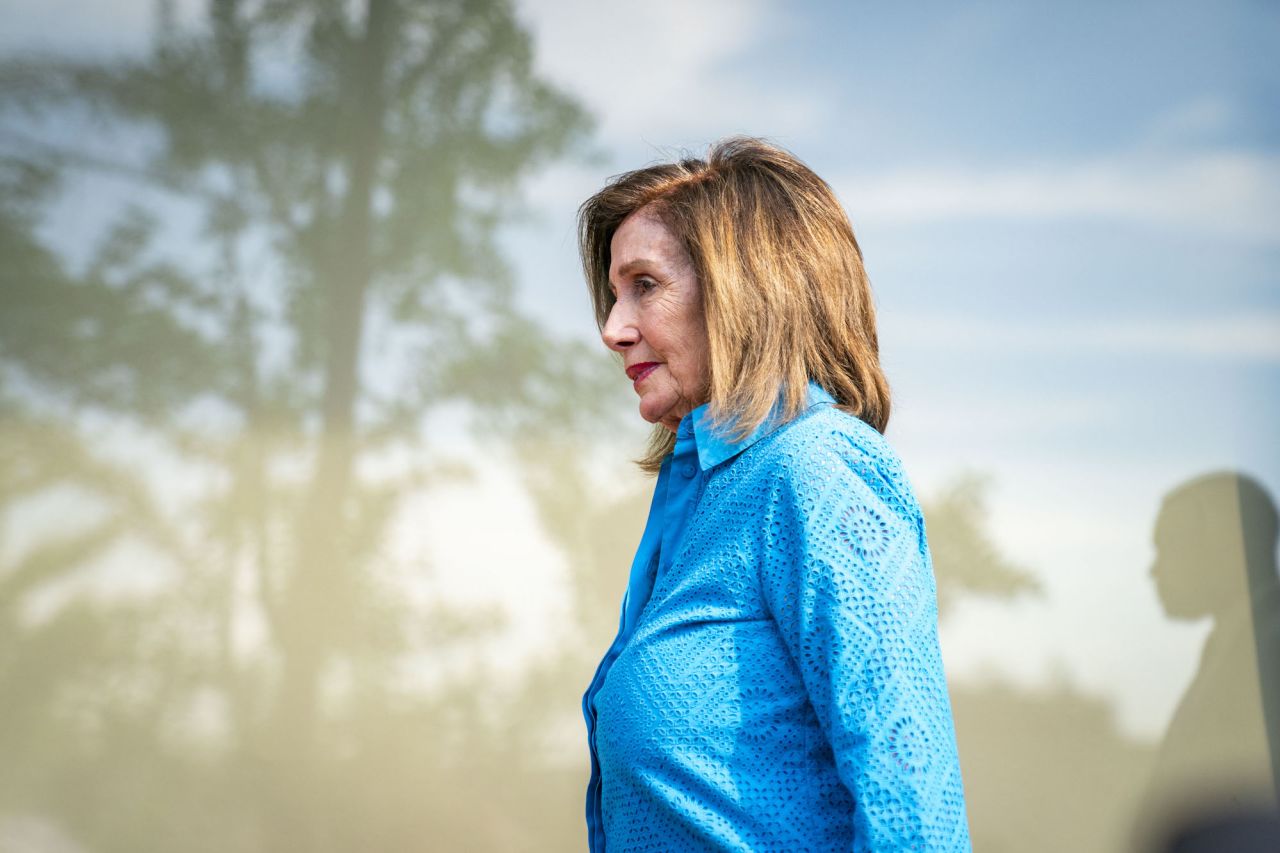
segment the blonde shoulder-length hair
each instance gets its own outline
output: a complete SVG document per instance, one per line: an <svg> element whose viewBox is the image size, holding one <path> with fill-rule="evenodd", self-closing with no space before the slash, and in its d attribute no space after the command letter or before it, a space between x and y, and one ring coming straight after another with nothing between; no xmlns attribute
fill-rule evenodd
<svg viewBox="0 0 1280 853"><path fill-rule="evenodd" d="M778 415L784 423L802 412L811 378L833 396L840 407L883 432L890 415L890 392L880 364L873 300L862 257L849 220L830 187L791 153L756 138L733 137L711 145L706 160L692 158L646 167L617 176L579 209L579 249L598 325L603 329L615 300L609 281L611 242L620 224L643 207L658 217L690 254L700 285L709 342L708 400L711 419L736 439L745 438L770 416L782 395ZM658 425L639 464L654 473L674 446L674 434Z"/></svg>

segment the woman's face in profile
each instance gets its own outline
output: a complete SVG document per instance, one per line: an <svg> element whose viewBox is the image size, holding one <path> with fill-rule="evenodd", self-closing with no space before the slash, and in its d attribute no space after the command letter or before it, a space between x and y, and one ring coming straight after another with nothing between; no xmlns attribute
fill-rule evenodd
<svg viewBox="0 0 1280 853"><path fill-rule="evenodd" d="M699 283L690 257L676 237L653 214L642 209L629 216L616 231L611 243L610 284L617 298L601 334L606 345L623 356L624 366L640 399L639 412L646 421L662 424L674 432L683 416L706 400L708 380L708 343Z"/></svg>

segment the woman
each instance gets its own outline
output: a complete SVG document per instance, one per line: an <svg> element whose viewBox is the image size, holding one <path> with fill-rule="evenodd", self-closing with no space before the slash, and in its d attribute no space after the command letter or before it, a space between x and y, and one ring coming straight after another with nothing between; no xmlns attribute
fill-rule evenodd
<svg viewBox="0 0 1280 853"><path fill-rule="evenodd" d="M732 139L713 146L707 159L654 166L619 176L582 206L579 245L603 341L621 357L644 419L657 425L642 466L658 477L647 525L632 567L618 632L583 699L593 766L586 815L591 850L965 850L969 845L955 739L937 640L935 590L921 512L899 462L881 435L889 416L889 392L879 364L872 298L851 225L829 187L793 155L758 140Z"/></svg>

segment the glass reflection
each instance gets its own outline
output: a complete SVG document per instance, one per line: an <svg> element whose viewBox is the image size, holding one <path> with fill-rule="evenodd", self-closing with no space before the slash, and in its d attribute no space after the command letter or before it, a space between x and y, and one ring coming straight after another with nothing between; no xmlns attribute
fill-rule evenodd
<svg viewBox="0 0 1280 853"><path fill-rule="evenodd" d="M634 411L603 353L550 336L520 310L500 234L519 204L518 181L557 158L584 162L590 117L534 71L532 38L507 2L213 2L193 21L162 2L146 53L114 59L13 55L0 62L0 851L580 850L585 759L577 699L616 624L617 606L649 497L618 440ZM1153 592L1170 622L1206 624L1210 631L1163 737L1145 740L1117 724L1117 699L1064 678L1039 688L998 675L951 685L976 850L1118 851L1166 845L1232 820L1262 838L1276 797L1280 686L1275 502L1250 475L1220 472L1192 478L1166 495L1155 514ZM489 464L523 491L568 580L567 640L512 679L488 670L475 651L504 627L487 610L450 605L429 582L463 570L392 549L431 497ZM1017 564L991 526L981 478L963 478L924 498L944 623L967 597L1009 608L1054 603L1036 567ZM56 206L81 205L96 227L84 239L51 232ZM453 531L454 539L508 537L500 517L480 532ZM98 193L124 203L94 207ZM1071 615L1088 632L1091 613Z"/></svg>

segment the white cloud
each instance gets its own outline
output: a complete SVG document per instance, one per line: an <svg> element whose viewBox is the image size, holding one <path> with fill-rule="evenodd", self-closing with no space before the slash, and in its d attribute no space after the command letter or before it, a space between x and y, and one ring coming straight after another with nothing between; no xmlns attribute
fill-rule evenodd
<svg viewBox="0 0 1280 853"><path fill-rule="evenodd" d="M714 138L739 131L775 136L791 133L809 125L818 113L818 97L782 89L764 90L743 80L743 76L718 73L725 63L753 52L767 57L766 42L785 31L785 21L763 0L710 0L692 4L677 0L648 0L626 3L602 3L591 0L520 0L520 15L535 36L537 70L581 99L598 120L602 141L699 147ZM760 122L763 117L769 126L744 126L743 121Z"/></svg>
<svg viewBox="0 0 1280 853"><path fill-rule="evenodd" d="M1257 312L1219 317L1135 321L1063 323L1050 321L1032 325L939 315L898 313L882 318L883 340L893 342L885 349L942 349L950 352L965 351L1039 353L1076 352L1084 349L1124 354L1165 355L1237 359L1280 363L1280 313Z"/></svg>
<svg viewBox="0 0 1280 853"><path fill-rule="evenodd" d="M1101 327L1093 331L1093 342L1118 349L1150 353L1174 353L1280 362L1280 315L1256 314L1222 319L1196 320L1174 323L1146 322L1127 326Z"/></svg>
<svg viewBox="0 0 1280 853"><path fill-rule="evenodd" d="M1151 225L1266 244L1280 243L1280 156L1224 151L1179 157L1130 155L1085 162L988 169L917 168L882 175L856 174L835 182L837 190L856 221L917 222L1003 217L1034 219L1097 218Z"/></svg>

